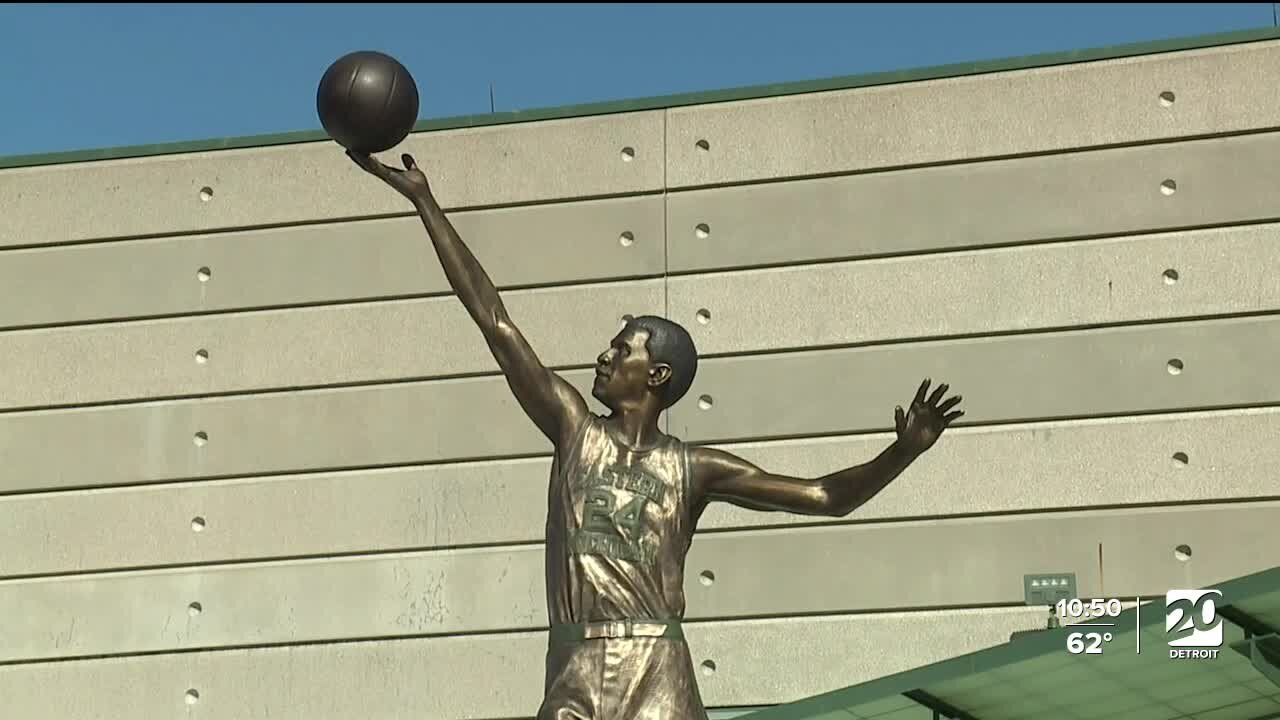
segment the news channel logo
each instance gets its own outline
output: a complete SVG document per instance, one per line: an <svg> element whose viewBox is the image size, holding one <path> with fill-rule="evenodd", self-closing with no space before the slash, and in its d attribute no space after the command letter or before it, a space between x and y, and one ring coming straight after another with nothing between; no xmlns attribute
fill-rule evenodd
<svg viewBox="0 0 1280 720"><path fill-rule="evenodd" d="M1217 590L1169 590L1166 594L1166 634L1170 659L1211 659L1216 658L1223 643L1223 631L1222 620L1217 611L1223 594Z"/></svg>

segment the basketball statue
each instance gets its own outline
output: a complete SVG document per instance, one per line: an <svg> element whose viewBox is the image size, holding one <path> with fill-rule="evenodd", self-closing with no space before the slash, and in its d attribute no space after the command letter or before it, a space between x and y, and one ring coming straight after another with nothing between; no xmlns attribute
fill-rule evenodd
<svg viewBox="0 0 1280 720"><path fill-rule="evenodd" d="M354 162L413 202L453 290L480 330L520 407L554 447L546 528L545 567L550 632L546 658L544 694L537 720L707 720L683 630L685 561L699 517L710 502L725 502L750 509L832 517L846 516L876 495L933 445L962 411L955 410L961 397L945 398L947 384L929 392L930 380L922 382L907 410L896 408L896 439L872 461L813 479L774 474L725 451L689 444L659 430L659 415L688 392L697 371L698 354L691 336L681 325L662 317L642 316L628 321L596 359L592 395L610 412L598 416L574 387L545 366L508 313L499 293L435 199L427 179L409 154L402 155L403 169L386 166L367 153L347 151Z"/></svg>

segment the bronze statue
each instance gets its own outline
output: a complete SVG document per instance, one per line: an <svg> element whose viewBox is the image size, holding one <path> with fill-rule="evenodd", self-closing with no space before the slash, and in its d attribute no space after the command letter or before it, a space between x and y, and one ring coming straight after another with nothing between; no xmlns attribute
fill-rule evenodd
<svg viewBox="0 0 1280 720"><path fill-rule="evenodd" d="M707 717L682 631L684 565L697 522L709 502L721 501L756 510L838 517L848 515L884 488L926 450L962 412L952 410L962 398L942 399L948 388L944 383L929 395L929 379L921 383L908 410L895 409L896 440L874 460L812 480L776 475L722 450L692 446L659 430L658 417L690 389L699 362L693 341L683 326L659 317L645 316L629 321L597 358L592 394L611 412L606 416L595 415L575 388L544 365L507 313L497 290L435 200L425 176L408 154L401 156L405 169L391 168L366 154L347 153L359 166L400 192L415 205L454 291L479 327L520 406L554 446L546 528L545 573L550 630L543 699L537 720L703 720Z"/></svg>

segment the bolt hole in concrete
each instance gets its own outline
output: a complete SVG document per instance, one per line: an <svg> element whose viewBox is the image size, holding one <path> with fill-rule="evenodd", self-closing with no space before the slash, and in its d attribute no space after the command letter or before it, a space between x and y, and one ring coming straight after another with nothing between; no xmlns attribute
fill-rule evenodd
<svg viewBox="0 0 1280 720"><path fill-rule="evenodd" d="M209 358L209 354L207 350L203 349L198 349L195 354L195 361L199 364L206 364Z"/></svg>
<svg viewBox="0 0 1280 720"><path fill-rule="evenodd" d="M193 689L189 689L185 694L185 700L186 704L191 705L195 705L199 700L199 694L197 690Z"/></svg>
<svg viewBox="0 0 1280 720"><path fill-rule="evenodd" d="M1181 562L1186 562L1192 557L1192 550L1189 545L1182 544L1175 547L1174 554L1176 559Z"/></svg>
<svg viewBox="0 0 1280 720"><path fill-rule="evenodd" d="M1186 453L1180 452L1175 452L1172 457L1174 467L1180 469L1186 467L1189 462L1189 457Z"/></svg>
<svg viewBox="0 0 1280 720"><path fill-rule="evenodd" d="M211 272L210 268L206 267L199 268L197 273L197 277L200 282L208 282L211 277Z"/></svg>
<svg viewBox="0 0 1280 720"><path fill-rule="evenodd" d="M696 142L696 148L701 151L705 152L709 151L710 146L708 141L704 139L701 139Z"/></svg>
<svg viewBox="0 0 1280 720"><path fill-rule="evenodd" d="M1164 91L1160 93L1159 98L1161 105L1165 107L1169 107L1173 105L1175 101L1175 94L1171 91Z"/></svg>
<svg viewBox="0 0 1280 720"><path fill-rule="evenodd" d="M630 162L634 159L635 155L635 150L630 147L624 147L621 152L621 157L624 162Z"/></svg>
<svg viewBox="0 0 1280 720"><path fill-rule="evenodd" d="M624 247L629 247L633 245L635 240L633 232L627 231L620 234L619 241L620 245Z"/></svg>
<svg viewBox="0 0 1280 720"><path fill-rule="evenodd" d="M202 188L199 192L199 197L202 202L208 202L212 199L213 195L213 189L207 186Z"/></svg>
<svg viewBox="0 0 1280 720"><path fill-rule="evenodd" d="M1168 269L1162 274L1165 284L1172 285L1178 282L1179 278L1179 273L1174 269Z"/></svg>
<svg viewBox="0 0 1280 720"><path fill-rule="evenodd" d="M709 236L710 230L709 225L704 223L702 224L698 224L695 228L695 236L699 239L705 239Z"/></svg>
<svg viewBox="0 0 1280 720"><path fill-rule="evenodd" d="M192 531L198 533L202 532L206 527L206 520L202 517L198 516L192 519L191 524Z"/></svg>
<svg viewBox="0 0 1280 720"><path fill-rule="evenodd" d="M1166 179L1160 184L1160 192L1166 196L1172 196L1177 190L1177 184L1175 180L1171 179Z"/></svg>
<svg viewBox="0 0 1280 720"><path fill-rule="evenodd" d="M711 319L711 315L710 311L704 308L697 311L695 315L696 318L699 323L705 325L709 323Z"/></svg>
<svg viewBox="0 0 1280 720"><path fill-rule="evenodd" d="M709 395L701 395L698 400L698 405L701 410L709 410L713 405L713 398Z"/></svg>
<svg viewBox="0 0 1280 720"><path fill-rule="evenodd" d="M1175 358L1170 360L1167 365L1167 370L1170 375L1179 375L1184 369L1183 361Z"/></svg>
<svg viewBox="0 0 1280 720"><path fill-rule="evenodd" d="M201 603L197 602L192 602L188 607L188 612L191 617L195 617L201 614L203 610Z"/></svg>
<svg viewBox="0 0 1280 720"><path fill-rule="evenodd" d="M716 671L717 667L715 662L711 660L706 660L701 665L702 671L704 675L709 676L713 675Z"/></svg>
<svg viewBox="0 0 1280 720"><path fill-rule="evenodd" d="M709 570L706 570L699 574L699 580L702 585L708 587L714 584L715 580L715 576L713 572Z"/></svg>
<svg viewBox="0 0 1280 720"><path fill-rule="evenodd" d="M194 445L198 447L202 447L206 445L208 441L208 436L205 432L201 431L194 434L193 441Z"/></svg>

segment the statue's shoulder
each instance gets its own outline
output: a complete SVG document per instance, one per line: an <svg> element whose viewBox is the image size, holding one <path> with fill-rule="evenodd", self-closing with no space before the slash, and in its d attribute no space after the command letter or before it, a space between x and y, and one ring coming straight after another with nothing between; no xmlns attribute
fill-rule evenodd
<svg viewBox="0 0 1280 720"><path fill-rule="evenodd" d="M691 460L696 454L701 446L699 444L688 442L678 435L672 434L665 434L665 442L669 447L682 453Z"/></svg>

